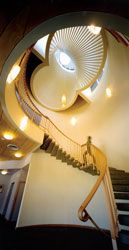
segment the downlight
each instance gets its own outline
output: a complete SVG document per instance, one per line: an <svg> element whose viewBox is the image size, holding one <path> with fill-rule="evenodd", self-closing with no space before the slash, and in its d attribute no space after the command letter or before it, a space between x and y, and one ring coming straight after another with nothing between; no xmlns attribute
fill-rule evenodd
<svg viewBox="0 0 129 250"><path fill-rule="evenodd" d="M102 28L97 26L91 25L86 27L88 28L88 29L92 34L97 35L100 33L101 29Z"/></svg>
<svg viewBox="0 0 129 250"><path fill-rule="evenodd" d="M14 151L16 151L20 148L15 144L9 144L8 143L7 148Z"/></svg>
<svg viewBox="0 0 129 250"><path fill-rule="evenodd" d="M8 171L6 169L2 169L4 170L1 170L1 174L4 175L8 174Z"/></svg>
<svg viewBox="0 0 129 250"><path fill-rule="evenodd" d="M62 51L58 50L55 52L55 56L58 63L63 69L70 72L74 72L76 68L74 63L70 56L66 53Z"/></svg>
<svg viewBox="0 0 129 250"><path fill-rule="evenodd" d="M3 135L4 139L8 140L12 140L14 137L14 135L10 132L5 132Z"/></svg>
<svg viewBox="0 0 129 250"><path fill-rule="evenodd" d="M14 65L11 70L7 78L7 83L10 84L14 79L15 81L15 79L18 75L21 69L19 65Z"/></svg>

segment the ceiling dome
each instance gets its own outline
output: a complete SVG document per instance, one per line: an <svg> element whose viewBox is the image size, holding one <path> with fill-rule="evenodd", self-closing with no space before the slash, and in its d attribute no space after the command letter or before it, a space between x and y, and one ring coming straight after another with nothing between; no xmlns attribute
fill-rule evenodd
<svg viewBox="0 0 129 250"><path fill-rule="evenodd" d="M47 62L46 64L42 63L34 70L31 80L31 90L33 95L38 102L48 108L55 110L61 110L66 109L72 105L75 101L79 92L89 87L95 82L102 70L105 62L106 55L105 36L103 31L97 34L92 33L88 26L78 26L76 27L67 28L56 31L49 42L49 47L47 51L48 53L46 57ZM65 99L65 103L61 98Z"/></svg>

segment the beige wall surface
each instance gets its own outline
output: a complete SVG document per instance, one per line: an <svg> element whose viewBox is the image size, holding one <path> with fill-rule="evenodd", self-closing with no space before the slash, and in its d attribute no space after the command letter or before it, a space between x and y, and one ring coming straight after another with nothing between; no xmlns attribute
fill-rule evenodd
<svg viewBox="0 0 129 250"><path fill-rule="evenodd" d="M74 168L71 166L66 164L44 152L43 149L33 153L29 169L29 172L24 192L23 198L17 223L17 227L32 225L45 224L60 224L83 225L88 225L92 226L91 222L84 223L79 220L77 215L78 209L85 198L91 189L94 184L97 177L96 177ZM106 200L105 195L103 189L103 184L99 189L93 199L88 206L87 210L96 222L100 227L109 229L109 225L108 212L106 206Z"/></svg>

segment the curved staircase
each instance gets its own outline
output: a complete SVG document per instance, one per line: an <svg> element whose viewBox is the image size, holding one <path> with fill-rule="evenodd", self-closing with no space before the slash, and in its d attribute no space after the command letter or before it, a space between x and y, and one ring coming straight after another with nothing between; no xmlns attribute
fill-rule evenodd
<svg viewBox="0 0 129 250"><path fill-rule="evenodd" d="M68 165L72 165L75 168L77 168L86 172L92 175L98 175L100 174L98 170L96 170L98 169L92 166L93 165L86 166L79 161L74 159L74 157L71 157L69 153L68 155L66 151L65 151L50 138L48 134L45 134L44 137L43 143L40 148L46 151L46 153L50 153L51 155L56 157L56 159L58 159L62 161L62 162L66 162Z"/></svg>
<svg viewBox="0 0 129 250"><path fill-rule="evenodd" d="M116 203L118 214L118 219L120 231L119 232L118 242L118 246L120 250L127 249L129 249L129 173L128 173L123 170L119 170L114 168L110 168L110 174L112 182L113 189Z"/></svg>

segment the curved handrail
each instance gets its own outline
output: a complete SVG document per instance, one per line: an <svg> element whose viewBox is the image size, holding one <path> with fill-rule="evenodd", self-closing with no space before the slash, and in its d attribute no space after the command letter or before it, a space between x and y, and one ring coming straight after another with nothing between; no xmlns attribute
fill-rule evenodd
<svg viewBox="0 0 129 250"><path fill-rule="evenodd" d="M91 143L90 148L91 152L94 157L96 162L95 162L97 170L99 170L100 174L94 186L87 197L86 198L81 205L78 211L78 216L81 221L87 221L89 217L87 212L86 209L86 208L96 192L102 181L105 175L107 167L107 162L106 158L102 152L96 147L92 144ZM82 146L82 150L86 149L86 144L83 144Z"/></svg>

